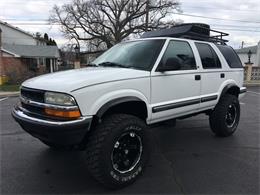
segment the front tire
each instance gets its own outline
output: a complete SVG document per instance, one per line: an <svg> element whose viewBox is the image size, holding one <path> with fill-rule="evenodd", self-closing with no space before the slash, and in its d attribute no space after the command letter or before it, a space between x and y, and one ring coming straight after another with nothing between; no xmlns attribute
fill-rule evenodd
<svg viewBox="0 0 260 195"><path fill-rule="evenodd" d="M141 175L143 171L148 158L149 150L148 142L149 142L146 130L146 126L142 120L134 116L125 114L114 114L114 115L104 118L104 120L93 129L89 138L86 149L87 162L89 171L95 179L107 187L115 189L123 187L132 183Z"/></svg>
<svg viewBox="0 0 260 195"><path fill-rule="evenodd" d="M218 136L222 137L226 137L232 135L236 130L239 122L240 116L240 105L237 97L233 95L229 94L227 94L222 97L221 97L219 102L216 106L213 111L210 115L209 122L210 120L210 126L213 132Z"/></svg>

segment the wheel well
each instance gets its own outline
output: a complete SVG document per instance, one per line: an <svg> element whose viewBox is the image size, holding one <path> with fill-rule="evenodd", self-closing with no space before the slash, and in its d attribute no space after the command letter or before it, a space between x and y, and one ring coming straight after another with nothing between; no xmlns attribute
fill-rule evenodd
<svg viewBox="0 0 260 195"><path fill-rule="evenodd" d="M112 104L110 102L102 107L93 118L91 125L91 129L95 129L93 128L103 120L101 119L105 117L108 115L119 113L128 114L133 115L145 121L148 115L147 110L146 103L138 99L133 99L133 97L131 101L121 102L116 100L114 103L112 100ZM79 147L83 149L84 149L88 140L89 134L90 133L87 133L84 138ZM107 105L112 105L110 106L110 107ZM93 130L89 131L92 132L92 131Z"/></svg>
<svg viewBox="0 0 260 195"><path fill-rule="evenodd" d="M225 94L228 94L235 95L237 98L240 92L240 88L236 86L231 86L233 87L228 88Z"/></svg>
<svg viewBox="0 0 260 195"><path fill-rule="evenodd" d="M124 102L114 105L106 110L102 115L103 116L98 116L102 118L106 116L107 115L109 115L117 113L121 113L133 115L138 117L144 120L146 119L148 114L147 113L147 108L145 102L141 101L126 101L128 102Z"/></svg>

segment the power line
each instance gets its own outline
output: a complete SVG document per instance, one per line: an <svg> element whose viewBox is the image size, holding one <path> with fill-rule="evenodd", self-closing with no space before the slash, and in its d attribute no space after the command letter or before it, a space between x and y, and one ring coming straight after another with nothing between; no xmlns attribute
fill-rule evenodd
<svg viewBox="0 0 260 195"><path fill-rule="evenodd" d="M22 22L21 23L17 22L11 22L8 24L15 25L20 25L31 26L29 25L34 26L42 26L40 25L44 26L48 25L46 26L53 25L61 25L59 24L42 23L36 23Z"/></svg>
<svg viewBox="0 0 260 195"><path fill-rule="evenodd" d="M39 2L35 1L29 2L29 4L32 3L30 4L35 4L40 5L44 3L50 4L48 3L54 3L54 4L57 3L72 3L72 0L55 0L55 3L54 1L54 0L45 0L43 1L37 1ZM18 1L13 2L9 0L9 1L7 4L6 2L2 4L6 6L7 5L25 5L25 3L23 2L16 2ZM0 4L1 6L1 2Z"/></svg>
<svg viewBox="0 0 260 195"><path fill-rule="evenodd" d="M260 24L260 21L253 21L243 20L229 19L213 17L204 16L200 15L189 14L183 13L173 13L177 15L178 15L194 17L202 18L207 19L219 20L226 21L245 22L243 23L255 23ZM48 22L48 20L46 19L27 19L24 21L28 22L26 21L35 21L40 22L38 21ZM209 7L192 6L189 7L208 9L206 8L213 9ZM13 19L9 18L11 19L6 19L4 20L13 21L21 21L21 19L17 20L19 19L11 18ZM225 9L228 10L236 10L234 9ZM27 23L23 24L20 25L27 25ZM49 24L45 24L43 25L47 25ZM222 8L221 10L223 10ZM255 11L257 11L256 9Z"/></svg>
<svg viewBox="0 0 260 195"><path fill-rule="evenodd" d="M25 25L29 24L44 25L48 25L50 24L48 20L46 19L4 19L7 21L16 21L14 22L10 22L13 24L25 24ZM211 24L209 25L216 26L222 26L229 27L246 28L260 28L260 26L250 26L238 25L222 24Z"/></svg>
<svg viewBox="0 0 260 195"><path fill-rule="evenodd" d="M228 30L232 31L236 31L251 32L260 32L260 30L244 29L225 28L215 27L215 29ZM46 26L55 25L61 25L59 24L45 24L39 23L41 24L33 23L18 23L15 25L19 25L32 26L41 26L48 25ZM14 24L13 22L12 24ZM212 26L214 26L213 24Z"/></svg>
<svg viewBox="0 0 260 195"><path fill-rule="evenodd" d="M14 22L10 22L13 24L19 24L17 25L21 24L28 25L26 24L39 25L51 25L47 19L8 19L10 18L4 20L9 21L16 21ZM260 28L260 26L250 26L238 25L222 24L212 24L212 23L209 25L214 26L228 27L245 28ZM54 24L57 25L59 24ZM42 22L44 23L41 23Z"/></svg>
<svg viewBox="0 0 260 195"><path fill-rule="evenodd" d="M251 30L241 29L237 29L223 28L217 28L215 29L225 30L234 31L238 31L251 32L260 32L260 30Z"/></svg>
<svg viewBox="0 0 260 195"><path fill-rule="evenodd" d="M214 26L220 26L224 27L222 26L226 27L230 27L245 28L260 28L260 26L251 26L237 25L222 24L212 24L212 23L209 25Z"/></svg>
<svg viewBox="0 0 260 195"><path fill-rule="evenodd" d="M195 17L207 19L217 20L228 21L240 22L247 23L255 23L260 24L260 21L252 21L244 20L228 19L222 18L210 17L198 15L189 14L181 13L174 13L175 15L179 15L186 16ZM36 21L40 22L38 21L48 22L48 21L44 19L42 20L30 19L27 21ZM20 20L14 19L5 19L8 21L18 21ZM26 22L24 23L16 23L18 24L22 24L26 25L27 24L31 24ZM47 24L42 24L45 25L49 25Z"/></svg>
<svg viewBox="0 0 260 195"><path fill-rule="evenodd" d="M188 8L203 9L210 9L219 10L217 9L216 8L216 7L199 6L187 6L183 5L183 9ZM248 10L233 9L223 8L218 9L222 11L224 10L225 11L234 11L249 12L259 12L259 10L253 10L249 9L251 10L247 9Z"/></svg>
<svg viewBox="0 0 260 195"><path fill-rule="evenodd" d="M181 13L175 13L173 14L180 15L194 17L209 19L220 20L229 21L242 22L251 23L255 23L259 24L258 23L260 24L260 21L252 21L242 20L230 19L218 18L214 17L210 17L198 15L189 14Z"/></svg>
<svg viewBox="0 0 260 195"><path fill-rule="evenodd" d="M53 23L51 24L46 20L24 20L10 19L6 19L6 21L11 21L8 23L15 25L61 25L57 23ZM260 28L260 26L250 26L238 25L220 24L211 24L209 25L216 26L234 27L243 28ZM224 20L229 21L231 20L227 19L215 18L210 18L208 17L186 14L185 15L196 17L202 17L207 19L220 20ZM251 22L249 21L233 20L230 21L244 22ZM250 23L255 23L260 24L260 21L255 21L253 22ZM177 14L180 15L182 14ZM11 22L14 21L16 22ZM182 15L184 15L183 13ZM33 22L34 21L36 22Z"/></svg>
<svg viewBox="0 0 260 195"><path fill-rule="evenodd" d="M33 21L42 22L48 22L48 19L33 19L29 18L25 19L21 18L17 19L18 18L6 18L3 20L10 21L15 21L20 22L18 21L25 22Z"/></svg>
<svg viewBox="0 0 260 195"><path fill-rule="evenodd" d="M61 25L59 24L50 24L44 23L46 24L40 23L12 23L12 25L16 25L29 26L44 26L57 25ZM238 29L226 28L222 28L216 27L216 29L228 30L233 31L237 31L252 32L260 32L259 30L245 29ZM210 25L213 26L215 25Z"/></svg>

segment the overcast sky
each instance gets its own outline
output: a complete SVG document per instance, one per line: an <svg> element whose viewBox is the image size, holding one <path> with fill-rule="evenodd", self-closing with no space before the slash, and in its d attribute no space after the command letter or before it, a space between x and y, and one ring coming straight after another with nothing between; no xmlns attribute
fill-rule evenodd
<svg viewBox="0 0 260 195"><path fill-rule="evenodd" d="M217 30L221 30L230 34L229 40L230 40L229 44L238 49L241 45L241 42L244 41L246 46L256 45L260 38L260 0L219 0L215 1L211 0L178 0L181 3L182 15L175 14L171 17L176 20L182 20L185 22L198 22L207 23ZM43 34L48 33L50 37L54 38L59 45L67 44L69 42L64 38L59 30L59 26L39 25L49 18L50 11L55 4L60 5L71 2L71 0L0 0L0 20L7 22L24 30L33 33L40 32ZM27 24L32 23L34 24Z"/></svg>

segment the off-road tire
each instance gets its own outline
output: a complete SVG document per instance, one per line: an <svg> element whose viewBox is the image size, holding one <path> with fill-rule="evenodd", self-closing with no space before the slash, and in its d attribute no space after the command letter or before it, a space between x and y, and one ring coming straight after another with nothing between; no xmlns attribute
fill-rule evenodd
<svg viewBox="0 0 260 195"><path fill-rule="evenodd" d="M105 186L112 189L121 188L132 183L142 174L149 156L149 139L147 133L147 128L144 122L140 119L134 116L125 114L115 114L104 118L100 124L97 124L96 128L94 128L90 134L87 144L86 149L86 159L89 171L94 178ZM122 136L128 136L128 134L136 137L132 139L136 139L141 140L140 145L142 148L138 160L135 165L132 169L124 173L120 172L114 167L113 162L113 156L117 142L121 146L119 142ZM122 146L123 148L123 141Z"/></svg>
<svg viewBox="0 0 260 195"><path fill-rule="evenodd" d="M240 114L240 106L238 98L236 96L229 94L227 94L220 98L220 99L218 103L211 114L209 118L210 126L213 132L217 136L222 137L226 137L232 135L236 130L239 122ZM231 111L235 113L235 117L233 121L231 120L232 118L228 120L229 114ZM230 111L231 108L232 110Z"/></svg>

